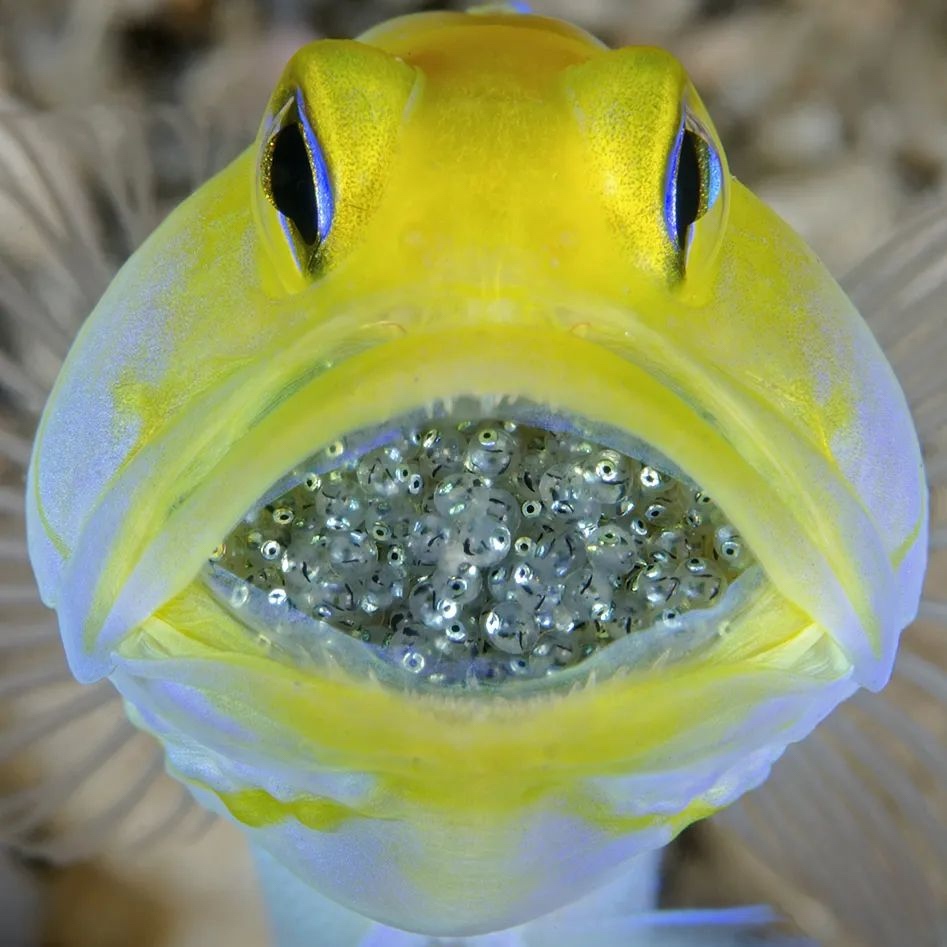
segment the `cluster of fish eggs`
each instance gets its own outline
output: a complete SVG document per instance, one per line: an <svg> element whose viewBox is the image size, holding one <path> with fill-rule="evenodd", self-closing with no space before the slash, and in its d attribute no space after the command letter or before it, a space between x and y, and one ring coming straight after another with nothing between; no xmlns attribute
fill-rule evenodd
<svg viewBox="0 0 947 947"><path fill-rule="evenodd" d="M488 681L541 676L571 667L617 639L660 624L675 629L685 612L713 605L750 560L739 536L709 497L660 469L581 437L500 420L440 422L426 429L405 428L376 448L350 458L345 443L332 444L311 466L328 472L304 474L297 486L252 511L215 551L211 561L238 580L231 604L245 604L251 586L263 591L274 608L294 608L373 645L409 672L436 682Z"/></svg>

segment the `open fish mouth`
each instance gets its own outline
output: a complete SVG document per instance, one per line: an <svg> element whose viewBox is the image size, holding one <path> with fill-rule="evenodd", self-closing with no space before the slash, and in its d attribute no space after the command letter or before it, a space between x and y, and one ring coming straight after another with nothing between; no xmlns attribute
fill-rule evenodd
<svg viewBox="0 0 947 947"><path fill-rule="evenodd" d="M343 664L353 654L383 678L437 686L501 685L519 681L561 681L593 668L644 667L686 656L713 639L757 561L714 500L666 459L627 435L520 402L486 405L471 397L398 418L379 428L360 431L326 446L269 489L214 551L202 575L220 600L278 652L312 658L328 646Z"/></svg>

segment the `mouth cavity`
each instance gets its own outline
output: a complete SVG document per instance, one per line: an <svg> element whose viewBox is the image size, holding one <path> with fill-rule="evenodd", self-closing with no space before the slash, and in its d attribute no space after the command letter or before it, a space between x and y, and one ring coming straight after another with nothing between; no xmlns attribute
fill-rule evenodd
<svg viewBox="0 0 947 947"><path fill-rule="evenodd" d="M756 563L735 529L708 495L649 448L613 430L596 429L573 420L511 405L484 418L482 408L464 413L455 407L406 418L327 446L271 489L214 551L203 576L218 598L276 650L315 657L320 648L364 655L376 674L437 686L478 686L517 681L560 680L572 669L590 667L608 651L634 667L679 658L716 636L719 616L729 613L741 579Z"/></svg>

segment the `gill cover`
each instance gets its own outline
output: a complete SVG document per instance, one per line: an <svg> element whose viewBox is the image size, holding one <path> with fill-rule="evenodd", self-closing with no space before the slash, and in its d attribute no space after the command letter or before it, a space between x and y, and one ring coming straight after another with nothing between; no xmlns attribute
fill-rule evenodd
<svg viewBox="0 0 947 947"><path fill-rule="evenodd" d="M354 42L322 41L300 51L288 67L253 146L173 213L121 271L85 326L66 363L41 422L29 476L29 546L44 600L56 609L71 667L82 681L111 675L141 724L164 740L172 767L210 805L228 813L301 878L342 903L396 926L452 935L494 929L535 916L590 889L634 853L665 844L676 831L763 780L773 760L859 685L880 687L889 675L899 633L916 613L926 549L926 498L919 450L903 396L881 352L847 298L799 239L731 176L711 122L679 64L658 49L606 50L580 30L536 16L434 14L397 19ZM252 635L198 578L211 549L288 470L341 437L462 396L486 403L522 398L554 415L617 428L665 456L718 501L761 564L758 580L720 623L715 643L691 659L627 673L616 667L578 689L503 695L410 692L384 685L331 658L301 667L280 655L279 640Z"/></svg>

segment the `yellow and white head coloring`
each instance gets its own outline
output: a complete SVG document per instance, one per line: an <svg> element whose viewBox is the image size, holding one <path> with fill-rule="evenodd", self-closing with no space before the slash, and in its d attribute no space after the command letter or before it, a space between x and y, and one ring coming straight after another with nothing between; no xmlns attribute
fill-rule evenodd
<svg viewBox="0 0 947 947"><path fill-rule="evenodd" d="M533 16L432 14L397 19L353 41L324 40L301 49L285 70L254 145L177 209L124 267L84 327L61 374L41 424L29 479L30 548L43 596L57 611L72 670L85 682L111 675L137 721L164 741L172 770L319 891L360 912L398 927L452 934L497 929L540 914L593 888L634 853L653 848L764 780L774 759L859 686L881 687L890 672L900 632L915 615L925 563L927 508L920 453L902 391L864 323L819 262L785 224L731 177L713 126L680 64L656 48L608 50L577 28ZM518 404L624 436L711 494L756 558L741 592L712 614L712 640L683 658L622 667L620 641L571 673L519 688L409 687L373 672L367 647L313 643L307 661L280 647L280 629L253 632L202 577L209 552L277 483L326 446L427 410L464 403L491 417ZM301 192L283 173L295 160L311 179Z"/></svg>

